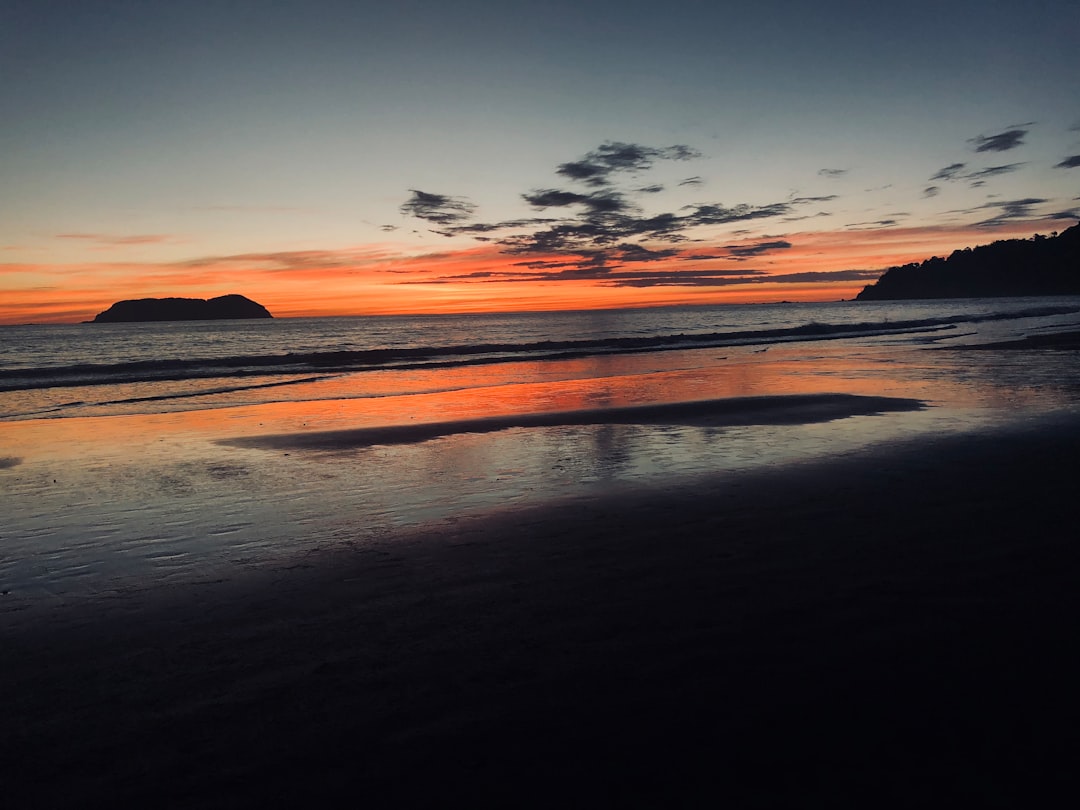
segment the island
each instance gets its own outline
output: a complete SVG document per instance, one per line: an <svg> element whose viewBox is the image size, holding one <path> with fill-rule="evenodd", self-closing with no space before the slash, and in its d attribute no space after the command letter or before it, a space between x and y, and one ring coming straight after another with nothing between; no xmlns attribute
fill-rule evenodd
<svg viewBox="0 0 1080 810"><path fill-rule="evenodd" d="M119 323L267 318L274 317L264 306L241 295L231 294L209 299L181 298L176 297L127 300L117 302L94 318L92 323Z"/></svg>
<svg viewBox="0 0 1080 810"><path fill-rule="evenodd" d="M1080 222L1059 234L998 241L987 245L955 251L946 258L934 257L925 261L890 268L874 283L864 288L855 298L859 301L1064 295L1080 295Z"/></svg>

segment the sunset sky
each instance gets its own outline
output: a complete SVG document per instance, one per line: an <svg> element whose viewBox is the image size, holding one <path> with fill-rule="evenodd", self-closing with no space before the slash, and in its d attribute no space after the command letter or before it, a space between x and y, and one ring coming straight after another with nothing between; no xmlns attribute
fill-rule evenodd
<svg viewBox="0 0 1080 810"><path fill-rule="evenodd" d="M83 321L120 298L245 294L280 316L604 307L652 304L847 299L888 266L998 239L1064 230L1080 216L1080 3L1070 0L1020 3L970 2L709 2L420 0L267 2L1 0L0 16L0 323Z"/></svg>

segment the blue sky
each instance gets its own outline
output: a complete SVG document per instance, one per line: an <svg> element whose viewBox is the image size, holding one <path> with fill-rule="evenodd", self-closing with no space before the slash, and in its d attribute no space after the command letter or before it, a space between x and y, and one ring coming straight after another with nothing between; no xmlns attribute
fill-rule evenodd
<svg viewBox="0 0 1080 810"><path fill-rule="evenodd" d="M622 194L663 186L634 199L638 212L678 211L702 204L762 208L796 200L782 215L719 223L687 235L717 245L750 238L801 244L792 234L925 229L954 229L961 248L974 227L1034 232L1064 229L1080 201L1080 91L1080 5L1074 2L905 4L761 2L748 7L716 2L292 2L7 2L0 3L0 262L20 269L0 277L0 290L32 305L31 287L48 300L77 266L83 295L88 267L97 264L121 292L124 266L168 268L184 262L307 251L339 259L367 250L382 257L483 247L472 233L433 233L432 223L401 212L413 189L470 202L476 223L503 223L537 215L522 195L538 190L578 188L557 170L610 142L656 148L687 144L694 160L657 159L620 176ZM841 251L835 271L861 266ZM929 240L927 256L944 242Z"/></svg>

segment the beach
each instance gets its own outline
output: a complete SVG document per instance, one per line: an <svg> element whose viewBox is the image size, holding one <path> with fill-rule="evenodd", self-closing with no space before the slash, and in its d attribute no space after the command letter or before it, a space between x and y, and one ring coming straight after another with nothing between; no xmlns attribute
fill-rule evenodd
<svg viewBox="0 0 1080 810"><path fill-rule="evenodd" d="M1058 808L1080 785L1080 105L1080 0L1020 3L392 2L42 2L0 2L0 386L0 810L247 810L349 808L552 810Z"/></svg>
<svg viewBox="0 0 1080 810"><path fill-rule="evenodd" d="M348 371L328 379L255 390L289 392L272 401L238 402L239 386L203 401L184 392L203 378L153 381L138 358L105 368L123 379L66 389L75 375L99 374L93 365L15 369L7 377L59 374L49 387L12 389L0 428L0 482L5 517L0 577L2 797L13 808L136 806L214 808L311 804L537 806L906 806L938 799L979 806L1026 806L1071 785L1076 752L1080 554L1074 541L1076 461L1080 447L1074 308L998 318L979 313L942 338L936 312L897 336L893 318L821 341L726 345L574 359L520 359L455 368ZM236 381L206 378L214 391Z"/></svg>
<svg viewBox="0 0 1080 810"><path fill-rule="evenodd" d="M5 795L20 807L119 805L234 807L339 798L382 806L438 802L577 806L730 802L739 807L847 798L899 806L930 796L993 806L1014 806L1071 780L1078 702L1073 691L1080 668L1074 637L1080 557L1075 544L1075 462L1080 445L1080 421L1063 418L1035 425L942 439L901 442L834 459L699 481L694 488L629 490L579 502L458 520L309 559L304 568L265 572L242 584L192 585L86 613L19 622L19 613L5 614Z"/></svg>

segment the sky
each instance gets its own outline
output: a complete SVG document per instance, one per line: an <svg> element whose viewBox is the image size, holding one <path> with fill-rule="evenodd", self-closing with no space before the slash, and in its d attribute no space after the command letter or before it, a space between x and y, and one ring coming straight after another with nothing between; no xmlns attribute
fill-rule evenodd
<svg viewBox="0 0 1080 810"><path fill-rule="evenodd" d="M123 298L246 294L280 316L488 311L851 298L886 267L1001 239L1062 231L1080 218L1080 5L1073 0L998 2L710 2L417 0L361 1L0 0L0 323L81 322Z"/></svg>

